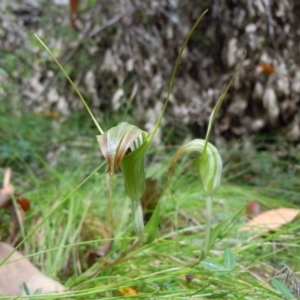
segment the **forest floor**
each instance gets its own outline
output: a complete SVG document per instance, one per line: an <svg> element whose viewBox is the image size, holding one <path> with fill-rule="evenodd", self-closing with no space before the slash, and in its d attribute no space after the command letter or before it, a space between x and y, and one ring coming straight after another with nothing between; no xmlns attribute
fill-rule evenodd
<svg viewBox="0 0 300 300"><path fill-rule="evenodd" d="M189 159L185 157L177 167L172 182L168 185L167 172L173 150L161 146L150 151L146 161L146 175L158 184L149 185L146 208L159 199L161 206L159 232L156 240L150 245L139 244L132 227L131 202L125 194L121 174L115 174L113 185L113 198L110 209L109 200L109 181L105 166L94 172L103 161L96 141L94 129L77 121L75 116L60 127L56 126L56 120L46 116L27 116L23 118L6 118L3 123L6 134L3 142L13 158L10 162L14 166L11 181L17 191L31 203L30 209L24 213L21 223L15 220L13 234L10 230L13 222L9 210L1 209L1 241L16 245L26 237L20 249L26 257L46 275L59 281L68 289L64 292L49 296L42 295L42 299L102 299L120 299L127 296L143 299L283 299L280 289L287 286L296 293L299 285L296 273L299 266L299 220L287 220L275 230L242 232L241 228L258 213L278 208L299 208L299 164L290 163L265 151L239 150L238 143L226 149L221 149L224 167L222 184L214 196L213 211L213 226L222 225L209 254L202 262L197 261L201 252L206 222L205 197L198 177ZM274 286L274 275L284 286ZM149 195L155 195L158 189L160 195L153 200ZM16 147L16 143L23 145L23 151ZM41 153L45 148L49 153L45 156Z"/></svg>

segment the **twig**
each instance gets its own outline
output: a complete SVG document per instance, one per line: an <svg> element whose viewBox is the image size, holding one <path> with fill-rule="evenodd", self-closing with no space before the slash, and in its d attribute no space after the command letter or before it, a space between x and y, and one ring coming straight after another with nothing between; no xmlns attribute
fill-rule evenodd
<svg viewBox="0 0 300 300"><path fill-rule="evenodd" d="M115 24L120 21L123 17L131 15L137 10L137 8L133 8L131 9L126 11L115 16L109 20L104 24L98 26L91 31L89 32L88 37L93 37L105 29Z"/></svg>
<svg viewBox="0 0 300 300"><path fill-rule="evenodd" d="M3 181L3 188L5 188L9 186L10 184L11 173L11 169L10 168L6 168L5 171Z"/></svg>

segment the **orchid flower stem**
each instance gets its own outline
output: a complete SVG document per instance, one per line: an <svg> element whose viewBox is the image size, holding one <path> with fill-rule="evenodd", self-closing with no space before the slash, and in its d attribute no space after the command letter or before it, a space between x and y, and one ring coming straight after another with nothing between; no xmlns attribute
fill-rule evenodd
<svg viewBox="0 0 300 300"><path fill-rule="evenodd" d="M138 236L140 242L146 242L146 237L144 231L143 211L142 208L141 201L137 200L133 200L135 201L132 201L132 206L133 222L133 226L135 231Z"/></svg>
<svg viewBox="0 0 300 300"><path fill-rule="evenodd" d="M37 35L38 34L34 34L37 39L46 50L51 56L64 75L70 83L81 100L98 130L99 130L100 134L103 134L104 132L101 127L98 123L90 109L80 92L76 85L74 83L66 72L62 65L61 64L51 51L46 45Z"/></svg>
<svg viewBox="0 0 300 300"><path fill-rule="evenodd" d="M206 256L208 254L210 245L210 236L211 228L212 210L212 205L213 199L211 194L209 194L208 196L207 194L206 206L207 216L206 225L206 229L204 241L204 256Z"/></svg>
<svg viewBox="0 0 300 300"><path fill-rule="evenodd" d="M112 207L113 191L113 174L114 176L113 172L110 172L109 177L109 195L108 212L108 223L111 228L113 228L112 223Z"/></svg>

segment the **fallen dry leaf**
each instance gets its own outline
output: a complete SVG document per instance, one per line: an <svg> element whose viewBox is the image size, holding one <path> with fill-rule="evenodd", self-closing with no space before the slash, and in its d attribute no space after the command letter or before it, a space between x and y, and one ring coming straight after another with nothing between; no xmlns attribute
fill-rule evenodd
<svg viewBox="0 0 300 300"><path fill-rule="evenodd" d="M108 240L96 249L89 249L86 255L86 258L88 266L92 266L95 263L100 259L106 256L111 248L112 244L112 234L108 227L96 217L92 215L87 215L84 222L81 235L81 239L84 241L87 241L95 239L99 239L99 237L103 238Z"/></svg>
<svg viewBox="0 0 300 300"><path fill-rule="evenodd" d="M2 208L8 206L11 199L11 195L12 195L14 191L14 187L12 185L8 185L10 186L5 187L0 190L0 208Z"/></svg>
<svg viewBox="0 0 300 300"><path fill-rule="evenodd" d="M5 208L7 208L13 206L13 202L12 204L13 199L16 200L16 201L24 211L28 211L30 208L30 201L27 199L16 193L12 194L14 195L10 197L6 197L2 192L4 190L1 190L0 193L0 209Z"/></svg>
<svg viewBox="0 0 300 300"><path fill-rule="evenodd" d="M145 191L141 199L142 207L143 207L144 217L145 222L148 222L150 219L154 210L160 199L163 191L159 185L159 183L156 179L148 178L146 180L146 186Z"/></svg>
<svg viewBox="0 0 300 300"><path fill-rule="evenodd" d="M6 168L4 173L3 182L3 187L4 188L0 189L0 208L5 207L11 196L14 192L14 186L10 184L11 170L10 168Z"/></svg>
<svg viewBox="0 0 300 300"><path fill-rule="evenodd" d="M258 71L264 72L268 74L270 74L274 73L275 69L275 67L273 65L264 63L260 63L258 66Z"/></svg>
<svg viewBox="0 0 300 300"><path fill-rule="evenodd" d="M36 113L33 114L36 115L41 115L49 117L54 119L58 119L62 117L63 116L59 113L54 111L48 110L44 110Z"/></svg>
<svg viewBox="0 0 300 300"><path fill-rule="evenodd" d="M39 270L27 259L18 251L15 251L5 264L0 267L0 294L8 296L13 296L26 295L24 290L23 283L25 282L30 292L30 293L34 293L37 289L42 294L57 292L62 292L66 288L58 282L50 278L45 275ZM13 247L6 243L0 241L0 264L14 249Z"/></svg>
<svg viewBox="0 0 300 300"><path fill-rule="evenodd" d="M127 288L122 288L118 289L119 293L123 296L137 295L139 293L136 290L130 287L125 287Z"/></svg>
<svg viewBox="0 0 300 300"><path fill-rule="evenodd" d="M279 209L270 210L260 214L255 217L247 222L247 225L244 226L239 229L240 232L244 232L254 230L258 230L262 233L266 233L271 230L277 230L282 226L289 223L299 214L300 210L296 209L288 208L277 208Z"/></svg>
<svg viewBox="0 0 300 300"><path fill-rule="evenodd" d="M247 216L251 216L254 217L260 214L261 214L261 210L260 206L258 202L254 200L250 200L252 201L249 201L246 207L246 212Z"/></svg>
<svg viewBox="0 0 300 300"><path fill-rule="evenodd" d="M0 208L3 208L8 207L12 205L12 199L16 200L20 205L24 211L26 211L30 209L30 201L19 194L15 193L15 189L13 185L10 182L11 173L11 169L10 168L6 168L4 175L3 182L3 187L0 191Z"/></svg>
<svg viewBox="0 0 300 300"><path fill-rule="evenodd" d="M29 200L26 198L25 198L19 194L15 193L14 196L16 199L18 203L24 211L28 211L30 209L30 205L31 205Z"/></svg>
<svg viewBox="0 0 300 300"><path fill-rule="evenodd" d="M11 244L15 244L18 238L18 225L21 226L25 218L25 211L30 210L30 201L19 194L15 193L15 187L10 183L11 173L11 168L6 168L4 173L3 182L3 187L0 191L0 209L10 208L11 222L9 228L9 232L10 240Z"/></svg>

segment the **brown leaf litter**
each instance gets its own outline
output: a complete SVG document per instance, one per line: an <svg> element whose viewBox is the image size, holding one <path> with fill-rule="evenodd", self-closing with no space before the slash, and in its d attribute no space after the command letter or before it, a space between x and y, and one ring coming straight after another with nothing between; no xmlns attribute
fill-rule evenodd
<svg viewBox="0 0 300 300"><path fill-rule="evenodd" d="M23 285L26 284L32 294L37 290L42 294L57 292L61 292L65 290L65 287L61 284L45 275L38 269L27 259L18 251L15 251L10 257L0 268L0 294L9 296L13 296L26 295ZM6 257L15 249L8 244L0 241L0 265Z"/></svg>
<svg viewBox="0 0 300 300"><path fill-rule="evenodd" d="M44 293L61 292L66 288L58 282L46 276L18 251L17 251L10 245L0 241L0 294L8 296L13 296L26 295L26 291L24 289L24 283L32 294L39 289L39 293ZM15 188L10 182L11 172L10 168L7 168L4 173L3 186L0 192L0 209L10 209L10 215L11 219L9 229L9 238L13 245L19 237L19 226L21 226L25 218L25 211L29 209L31 203L27 199L15 193ZM6 261L6 259L12 252L12 254Z"/></svg>
<svg viewBox="0 0 300 300"><path fill-rule="evenodd" d="M256 216L247 222L247 224L239 229L240 232L258 231L260 233L267 233L270 231L274 231L279 229L283 226L293 221L296 217L299 214L300 210L291 208L278 208L261 213Z"/></svg>

